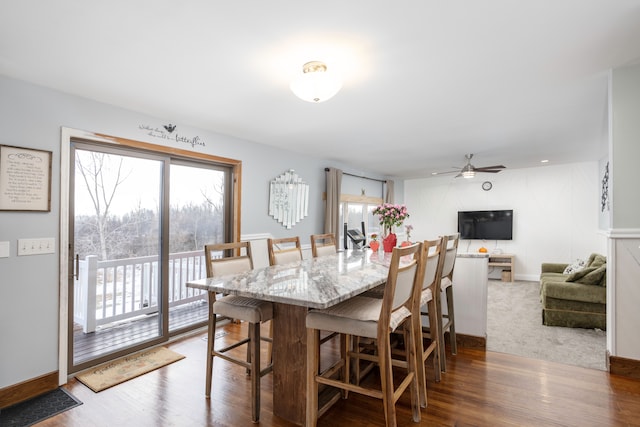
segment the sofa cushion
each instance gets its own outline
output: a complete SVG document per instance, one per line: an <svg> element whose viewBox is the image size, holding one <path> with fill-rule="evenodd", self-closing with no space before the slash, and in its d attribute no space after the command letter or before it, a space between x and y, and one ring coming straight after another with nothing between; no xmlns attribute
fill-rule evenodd
<svg viewBox="0 0 640 427"><path fill-rule="evenodd" d="M584 302L606 304L606 287L587 285L581 283L571 282L556 282L550 281L545 283L542 289L543 298L548 297L563 300L583 301Z"/></svg>
<svg viewBox="0 0 640 427"><path fill-rule="evenodd" d="M540 277L540 281L542 285L543 284L549 281L562 282L566 281L570 276L562 273L556 273L548 272L546 273L542 273Z"/></svg>

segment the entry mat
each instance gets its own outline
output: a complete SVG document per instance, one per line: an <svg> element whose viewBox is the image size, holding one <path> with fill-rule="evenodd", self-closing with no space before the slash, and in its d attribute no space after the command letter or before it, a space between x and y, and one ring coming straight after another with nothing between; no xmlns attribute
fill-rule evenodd
<svg viewBox="0 0 640 427"><path fill-rule="evenodd" d="M0 410L0 426L5 427L22 427L31 426L46 419L82 404L82 402L63 388L58 388L52 391L4 409Z"/></svg>

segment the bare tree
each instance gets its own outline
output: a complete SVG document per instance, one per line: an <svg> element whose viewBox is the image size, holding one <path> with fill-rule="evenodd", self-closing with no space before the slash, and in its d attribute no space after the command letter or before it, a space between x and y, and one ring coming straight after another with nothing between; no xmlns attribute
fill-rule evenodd
<svg viewBox="0 0 640 427"><path fill-rule="evenodd" d="M127 179L122 170L123 164L123 158L119 156L115 156L104 153L100 153L91 151L82 151L78 150L76 153L76 176L79 173L83 180L92 202L95 213L95 227L99 237L99 243L101 256L103 260L108 259L108 248L107 241L110 210L118 187Z"/></svg>

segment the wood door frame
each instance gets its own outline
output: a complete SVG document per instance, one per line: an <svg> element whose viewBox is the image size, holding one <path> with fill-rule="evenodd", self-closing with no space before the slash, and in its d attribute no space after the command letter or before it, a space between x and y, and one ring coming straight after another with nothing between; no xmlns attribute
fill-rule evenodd
<svg viewBox="0 0 640 427"><path fill-rule="evenodd" d="M68 357L69 339L68 335L69 303L69 292L68 284L70 271L69 266L69 204L71 196L69 191L70 179L70 156L72 140L83 140L89 142L97 142L116 146L134 148L146 151L171 155L186 159L203 160L229 166L232 171L231 196L232 214L230 219L231 223L231 237L233 241L239 240L241 235L241 192L242 162L239 160L201 153L140 141L65 127L61 127L60 168L60 184L59 269L59 329L58 384L62 385L67 383L68 371Z"/></svg>

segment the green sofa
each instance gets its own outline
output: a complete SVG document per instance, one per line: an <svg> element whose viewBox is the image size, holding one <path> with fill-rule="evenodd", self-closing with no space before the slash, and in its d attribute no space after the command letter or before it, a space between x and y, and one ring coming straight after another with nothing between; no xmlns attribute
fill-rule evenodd
<svg viewBox="0 0 640 427"><path fill-rule="evenodd" d="M606 257L593 253L585 263L584 268L569 274L563 273L570 264L552 263L543 263L541 267L540 284L542 307L542 321L544 325L580 328L589 328L606 329Z"/></svg>

